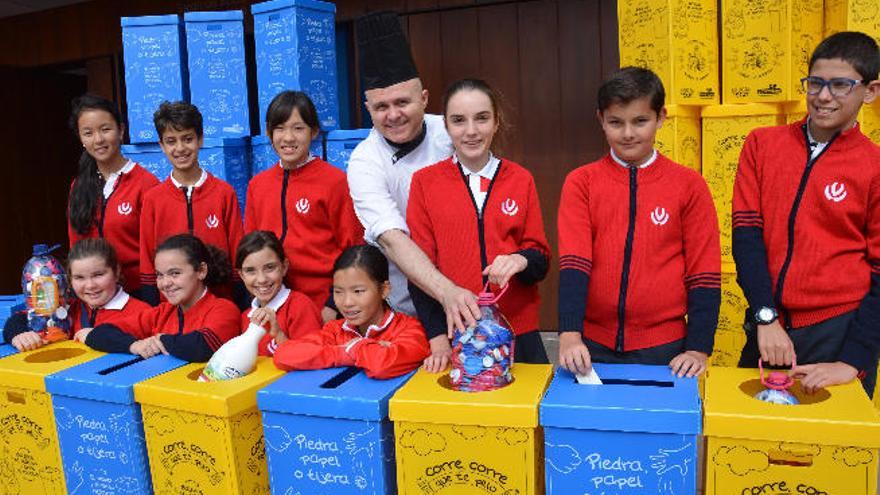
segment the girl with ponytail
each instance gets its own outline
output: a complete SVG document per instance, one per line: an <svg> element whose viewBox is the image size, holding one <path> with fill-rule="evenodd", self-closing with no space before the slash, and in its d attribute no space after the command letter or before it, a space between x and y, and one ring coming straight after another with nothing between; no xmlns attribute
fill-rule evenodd
<svg viewBox="0 0 880 495"><path fill-rule="evenodd" d="M157 179L145 169L122 156L121 145L124 133L124 125L116 105L103 97L87 94L75 99L72 103L70 126L82 144L83 151L79 161L79 170L71 186L67 211L69 240L71 248L79 239L100 237L107 239L118 255L122 273L121 281L126 291L131 292L139 287L139 229L141 205L144 193L158 183Z"/></svg>
<svg viewBox="0 0 880 495"><path fill-rule="evenodd" d="M147 359L162 352L192 362L205 362L225 342L240 333L240 312L231 301L214 296L208 288L228 284L231 273L230 263L225 253L218 248L206 244L191 234L180 234L168 238L157 247L154 263L157 277L157 287L166 300L157 306L127 320L96 326L85 338L86 345L101 351L119 353L132 353Z"/></svg>

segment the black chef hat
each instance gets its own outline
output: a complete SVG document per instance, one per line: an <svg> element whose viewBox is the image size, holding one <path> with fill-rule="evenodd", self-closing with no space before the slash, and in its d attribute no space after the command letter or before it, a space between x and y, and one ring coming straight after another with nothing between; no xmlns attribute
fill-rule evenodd
<svg viewBox="0 0 880 495"><path fill-rule="evenodd" d="M418 77L418 72L412 58L409 44L401 28L399 18L395 12L381 11L368 14L357 19L356 25L361 73L364 81L364 90L383 88Z"/></svg>

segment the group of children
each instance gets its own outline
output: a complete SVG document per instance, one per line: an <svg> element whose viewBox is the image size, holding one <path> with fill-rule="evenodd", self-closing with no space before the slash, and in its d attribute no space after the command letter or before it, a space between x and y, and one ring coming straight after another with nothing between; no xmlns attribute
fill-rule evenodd
<svg viewBox="0 0 880 495"><path fill-rule="evenodd" d="M344 173L308 152L320 128L314 105L304 92L284 91L270 103L265 128L280 161L254 177L248 188L243 227L233 188L199 167L202 117L190 103L164 103L155 114L155 124L173 172L162 184L119 152L124 127L113 103L87 95L76 101L71 122L84 147L79 174L72 184L68 211L71 243L69 269L77 299L71 311L75 338L97 349L149 357L162 352L192 361L206 361L218 347L253 321L269 329L258 349L285 370L355 365L380 378L401 375L421 365L435 372L427 341L447 331L443 307L412 283L410 289L419 319L395 311L384 301L390 291L387 260L376 247L361 244L364 232L353 210ZM880 53L874 40L860 33L839 33L823 41L814 53L804 83L809 117L791 125L755 130L744 143L733 202L733 247L739 281L749 302L742 365L792 366L808 392L859 377L872 394L880 337L880 149L861 134L855 117L880 91ZM571 171L564 183L558 215L560 365L576 373L588 373L592 361L667 364L679 376L696 376L706 369L719 316L721 272L718 220L708 187L701 176L657 153L653 141L666 116L664 89L657 76L647 69L625 68L612 75L599 90L597 115L611 150L605 157ZM548 362L538 331L538 284L546 276L551 258L534 180L526 168L492 153L495 136L505 125L496 92L482 80L466 79L452 84L443 99L443 117L455 153L413 174L406 217L411 238L451 282L476 293L489 284L507 289L499 304L516 336L515 357L520 362ZM5 329L6 340L23 350L41 346L40 338L13 317Z"/></svg>

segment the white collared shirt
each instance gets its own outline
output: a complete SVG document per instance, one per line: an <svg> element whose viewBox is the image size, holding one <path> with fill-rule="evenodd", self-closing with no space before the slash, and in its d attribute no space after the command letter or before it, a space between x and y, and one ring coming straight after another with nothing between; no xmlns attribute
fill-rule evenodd
<svg viewBox="0 0 880 495"><path fill-rule="evenodd" d="M343 322L342 329L357 334L357 338L353 339L346 345L345 350L347 352L362 339L370 337L372 332L380 332L386 329L394 319L395 313L393 309L389 309L385 318L381 325L370 324L363 336L361 336L357 329L350 327L347 320Z"/></svg>
<svg viewBox="0 0 880 495"><path fill-rule="evenodd" d="M412 175L418 170L446 159L452 154L453 148L441 116L428 114L423 117L426 125L426 135L422 143L405 156L394 162L393 156L397 149L389 144L374 126L367 138L356 146L350 157L347 172L348 185L357 216L365 229L365 241L378 247L378 238L387 231L397 229L409 234L406 222L406 215ZM389 262L389 272L392 289L389 299L393 309L415 316L415 310L409 295L407 279L394 263Z"/></svg>
<svg viewBox="0 0 880 495"><path fill-rule="evenodd" d="M613 160L620 165L625 168L630 168L631 165L623 160L615 154L614 150L610 148L610 154ZM645 168L652 164L658 158L658 153L656 149L654 149L651 157L644 163L638 166L638 168Z"/></svg>
<svg viewBox="0 0 880 495"><path fill-rule="evenodd" d="M303 167L308 164L316 158L317 157L309 153L309 156L302 162L294 167L293 168L293 169L297 169ZM285 170L285 168L283 163L280 159L278 162L279 167L283 170Z"/></svg>
<svg viewBox="0 0 880 495"><path fill-rule="evenodd" d="M810 127L809 125L810 119L808 116L806 124L806 128L808 143L810 149L811 155L810 159L813 160L820 154L828 144L828 142L819 142L814 139L810 131Z"/></svg>
<svg viewBox="0 0 880 495"><path fill-rule="evenodd" d="M186 187L186 194L188 199L191 198L194 189L202 186L207 179L208 175L207 171L202 168L200 177L196 183L192 186L185 186L173 177L173 171L170 176L171 180L175 187L179 189L183 187Z"/></svg>
<svg viewBox="0 0 880 495"><path fill-rule="evenodd" d="M463 174L467 177L470 191L479 212L481 213L488 193L488 187L495 175L500 164L500 160L490 153L487 163L477 172L473 172L462 164L458 159L457 155L453 154L453 161L458 164Z"/></svg>
<svg viewBox="0 0 880 495"><path fill-rule="evenodd" d="M278 293L265 305L276 313L282 305L286 302L291 292L291 290L282 284L282 286ZM255 297L251 303L251 308L248 312L247 316L249 317L254 310L261 307L259 302Z"/></svg>
<svg viewBox="0 0 880 495"><path fill-rule="evenodd" d="M103 189L103 195L105 200L109 198L117 185L119 177L124 174L129 173L134 167L135 163L129 159L125 165L117 171L106 177Z"/></svg>
<svg viewBox="0 0 880 495"><path fill-rule="evenodd" d="M115 294L101 309L114 310L122 310L125 306L130 298L129 294L125 292L121 286L119 286Z"/></svg>

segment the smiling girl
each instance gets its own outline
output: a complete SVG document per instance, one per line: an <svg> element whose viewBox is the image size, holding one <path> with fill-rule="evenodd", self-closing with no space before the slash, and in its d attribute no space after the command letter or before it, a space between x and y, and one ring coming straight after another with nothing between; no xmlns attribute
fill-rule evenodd
<svg viewBox="0 0 880 495"><path fill-rule="evenodd" d="M312 102L306 94L298 91L284 91L276 96L269 105L266 115L266 132L280 160L276 165L256 175L248 186L245 217L245 231L266 230L274 232L281 242L289 265L285 279L287 286L308 296L321 313L325 322L337 317L330 298L331 270L333 262L346 247L363 242L363 229L354 212L348 189L345 173L310 153L310 145L320 132L317 112Z"/></svg>
<svg viewBox="0 0 880 495"><path fill-rule="evenodd" d="M89 330L96 325L118 322L130 317L135 317L151 307L145 303L131 297L120 285L121 270L115 251L107 240L99 238L90 238L78 241L72 248L69 254L68 263L72 287L78 299L71 306L72 332L76 340L83 341ZM25 312L11 316L4 330L4 339L20 351L33 350L46 344L38 333L29 330Z"/></svg>
<svg viewBox="0 0 880 495"><path fill-rule="evenodd" d="M499 107L497 93L482 80L464 79L451 85L444 96L444 118L454 149L454 156L417 172L413 177L407 213L407 222L413 239L443 274L456 284L478 294L488 282L499 287L510 286L498 304L516 334L515 361L547 364L547 357L538 332L538 311L540 302L537 285L546 275L549 263L549 247L545 237L540 205L532 175L523 167L506 159L497 158L491 151L495 136L504 123ZM446 333L446 320L441 305L414 285L409 284L414 304L430 339L439 338ZM424 362L427 371L438 372L446 368L446 361L433 355ZM442 198L442 208L437 208L437 198Z"/></svg>
<svg viewBox="0 0 880 495"><path fill-rule="evenodd" d="M383 379L400 376L418 367L430 352L424 331L418 320L402 313L395 313L384 300L390 292L387 260L377 247L359 244L344 250L333 266L333 298L344 319L327 322L321 331L282 343L275 352L274 361L278 368L286 370L319 369L340 366L356 366L364 369L368 377Z"/></svg>
<svg viewBox="0 0 880 495"><path fill-rule="evenodd" d="M140 216L145 193L159 182L148 170L121 155L121 145L125 129L119 111L114 103L98 96L87 94L74 99L69 123L83 146L76 178L72 181L67 211L69 240L71 248L79 239L99 237L107 239L118 255L121 266L121 282L127 291L135 291L139 285L139 268Z"/></svg>
<svg viewBox="0 0 880 495"><path fill-rule="evenodd" d="M188 234L180 234L169 238L157 247L155 259L158 288L167 301L136 316L112 323L101 324L85 334L79 333L78 338L94 349L108 352L137 354L146 359L160 353L167 354L192 362L205 362L225 342L240 333L240 313L233 303L213 295L207 288L228 279L229 263L223 251L206 245L195 236Z"/></svg>
<svg viewBox="0 0 880 495"><path fill-rule="evenodd" d="M260 355L272 355L280 344L292 338L296 338L321 330L320 314L312 301L302 293L289 289L284 283L284 278L288 270L289 266L280 242L273 232L257 230L244 236L238 247L236 257L236 267L245 286L253 297L252 306L242 314L242 330L253 322L269 329L257 347Z"/></svg>

